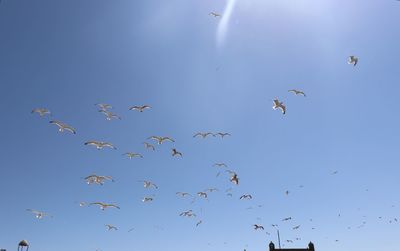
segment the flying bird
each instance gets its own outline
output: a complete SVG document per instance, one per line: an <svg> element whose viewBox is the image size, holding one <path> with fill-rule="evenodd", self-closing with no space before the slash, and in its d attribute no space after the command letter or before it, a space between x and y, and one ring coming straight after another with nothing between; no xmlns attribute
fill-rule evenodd
<svg viewBox="0 0 400 251"><path fill-rule="evenodd" d="M357 57L352 55L353 56L349 56L348 60L348 64L353 64L351 65L356 66L358 62L358 58Z"/></svg>
<svg viewBox="0 0 400 251"><path fill-rule="evenodd" d="M64 123L59 121L54 120L49 122L50 124L54 124L58 126L59 128L59 132L64 132L64 130L66 130L74 134L76 134L76 132L74 128Z"/></svg>
<svg viewBox="0 0 400 251"><path fill-rule="evenodd" d="M213 166L222 167L228 168L226 167L228 166L224 163L214 163Z"/></svg>
<svg viewBox="0 0 400 251"><path fill-rule="evenodd" d="M28 211L34 214L37 219L41 219L46 216L52 217L52 216L44 212L31 209L25 209Z"/></svg>
<svg viewBox="0 0 400 251"><path fill-rule="evenodd" d="M83 144L85 145L94 146L99 150L105 147L108 147L113 149L116 150L117 148L110 143L106 142L96 141L88 141Z"/></svg>
<svg viewBox="0 0 400 251"><path fill-rule="evenodd" d="M182 197L184 197L188 196L192 197L192 195L186 192L176 192L176 194Z"/></svg>
<svg viewBox="0 0 400 251"><path fill-rule="evenodd" d="M226 136L231 136L231 134L229 133L228 133L219 132L214 135L218 135L222 137L220 138L224 138Z"/></svg>
<svg viewBox="0 0 400 251"><path fill-rule="evenodd" d="M107 110L100 110L98 111L102 113L106 116L106 120L111 121L113 119L117 119L121 120L121 117Z"/></svg>
<svg viewBox="0 0 400 251"><path fill-rule="evenodd" d="M46 115L47 114L51 115L51 113L48 109L42 108L35 108L37 109L33 109L31 112L32 114L34 113L38 113L41 117Z"/></svg>
<svg viewBox="0 0 400 251"><path fill-rule="evenodd" d="M239 179L236 173L235 173L230 177L230 181L236 185L240 184L239 183Z"/></svg>
<svg viewBox="0 0 400 251"><path fill-rule="evenodd" d="M286 106L276 98L273 100L273 104L274 104L272 108L275 110L280 109L284 115L286 112Z"/></svg>
<svg viewBox="0 0 400 251"><path fill-rule="evenodd" d="M254 229L254 230L258 230L259 229L264 230L264 227L261 225L255 224L253 225Z"/></svg>
<svg viewBox="0 0 400 251"><path fill-rule="evenodd" d="M196 213L195 215L192 210L187 210L189 211L185 211L179 214L179 216L188 217L196 217Z"/></svg>
<svg viewBox="0 0 400 251"><path fill-rule="evenodd" d="M287 221L293 219L291 217L287 217L287 218L282 219L282 221Z"/></svg>
<svg viewBox="0 0 400 251"><path fill-rule="evenodd" d="M155 187L153 188L158 189L158 186L150 181L142 180L144 181L137 181L139 182L143 182L143 184L144 188L148 188Z"/></svg>
<svg viewBox="0 0 400 251"><path fill-rule="evenodd" d="M105 210L107 208L113 208L120 209L120 207L114 204L108 204L100 202L95 202L93 203L88 204L91 205L96 205L100 206L100 207L101 210Z"/></svg>
<svg viewBox="0 0 400 251"><path fill-rule="evenodd" d="M96 103L98 104L94 104L99 107L100 110L106 110L114 108L111 106L112 105L101 103Z"/></svg>
<svg viewBox="0 0 400 251"><path fill-rule="evenodd" d="M178 156L182 157L183 156L181 152L177 151L174 147L172 150L172 156Z"/></svg>
<svg viewBox="0 0 400 251"><path fill-rule="evenodd" d="M143 142L144 145L146 149L152 149L154 152L155 148L155 147L147 142Z"/></svg>
<svg viewBox="0 0 400 251"><path fill-rule="evenodd" d="M239 197L241 198L239 198L240 200L244 199L248 199L248 200L252 199L252 196L249 194L245 194Z"/></svg>
<svg viewBox="0 0 400 251"><path fill-rule="evenodd" d="M203 190L206 192L210 192L211 193L219 190L215 188L210 188Z"/></svg>
<svg viewBox="0 0 400 251"><path fill-rule="evenodd" d="M101 185L103 185L105 180L109 180L113 182L114 182L114 179L110 176L101 176L94 174L93 174L83 178L87 181L85 182L90 185L91 184L95 183Z"/></svg>
<svg viewBox="0 0 400 251"><path fill-rule="evenodd" d="M141 112L142 112L146 109L150 109L151 107L148 105L143 105L141 106L133 106L128 109L131 110L135 110Z"/></svg>
<svg viewBox="0 0 400 251"><path fill-rule="evenodd" d="M214 136L215 138L215 135L213 133L209 132L201 133L203 132L199 132L197 133L192 137L195 138L198 136L201 136L203 139L210 135Z"/></svg>
<svg viewBox="0 0 400 251"><path fill-rule="evenodd" d="M199 197L208 198L208 194L205 192L198 192L197 194Z"/></svg>
<svg viewBox="0 0 400 251"><path fill-rule="evenodd" d="M201 223L202 225L202 220L201 220L196 223L196 227L198 227Z"/></svg>
<svg viewBox="0 0 400 251"><path fill-rule="evenodd" d="M210 12L209 15L212 15L214 17L221 17L221 14L214 12Z"/></svg>
<svg viewBox="0 0 400 251"><path fill-rule="evenodd" d="M104 225L108 228L108 231L113 230L118 230L118 228L112 225L108 224Z"/></svg>
<svg viewBox="0 0 400 251"><path fill-rule="evenodd" d="M290 90L287 92L292 92L296 95L301 95L305 97L306 97L306 94L302 91L294 89Z"/></svg>
<svg viewBox="0 0 400 251"><path fill-rule="evenodd" d="M168 137L152 136L147 139L152 139L156 141L157 141L158 145L160 145L165 141L175 142L172 138Z"/></svg>
<svg viewBox="0 0 400 251"><path fill-rule="evenodd" d="M142 158L144 157L140 154L138 153L128 152L123 155L125 155L130 159L137 157Z"/></svg>
<svg viewBox="0 0 400 251"><path fill-rule="evenodd" d="M152 197L144 197L142 200L142 202L147 203L145 202L150 202L154 200Z"/></svg>
<svg viewBox="0 0 400 251"><path fill-rule="evenodd" d="M298 225L294 227L291 229L295 230L300 228L300 225Z"/></svg>

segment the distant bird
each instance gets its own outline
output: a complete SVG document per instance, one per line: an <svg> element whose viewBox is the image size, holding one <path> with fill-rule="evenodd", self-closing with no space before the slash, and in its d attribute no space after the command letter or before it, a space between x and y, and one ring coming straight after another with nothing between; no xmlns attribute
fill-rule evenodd
<svg viewBox="0 0 400 251"><path fill-rule="evenodd" d="M286 190L285 193L287 196L289 195L290 191L288 190Z"/></svg>
<svg viewBox="0 0 400 251"><path fill-rule="evenodd" d="M156 140L159 145L160 145L165 141L175 142L172 138L168 137L152 136L147 139L151 139Z"/></svg>
<svg viewBox="0 0 400 251"><path fill-rule="evenodd" d="M101 110L106 110L114 108L111 106L112 105L102 103L98 103L94 105L98 106Z"/></svg>
<svg viewBox="0 0 400 251"><path fill-rule="evenodd" d="M255 224L253 225L254 229L254 230L258 230L259 229L264 230L264 227L261 225Z"/></svg>
<svg viewBox="0 0 400 251"><path fill-rule="evenodd" d="M134 230L134 228L132 228L127 231L130 232Z"/></svg>
<svg viewBox="0 0 400 251"><path fill-rule="evenodd" d="M123 155L129 156L127 157L130 159L137 157L142 158L144 157L140 154L138 153L128 152Z"/></svg>
<svg viewBox="0 0 400 251"><path fill-rule="evenodd" d="M208 198L208 194L205 192L198 192L197 194L199 197Z"/></svg>
<svg viewBox="0 0 400 251"><path fill-rule="evenodd" d="M358 58L357 57L352 55L353 56L349 56L348 60L348 64L353 64L351 65L356 66L358 62Z"/></svg>
<svg viewBox="0 0 400 251"><path fill-rule="evenodd" d="M108 231L113 230L118 230L118 228L112 225L108 224L104 225L108 228Z"/></svg>
<svg viewBox="0 0 400 251"><path fill-rule="evenodd" d="M210 188L203 190L206 192L210 192L211 193L219 190L216 188Z"/></svg>
<svg viewBox="0 0 400 251"><path fill-rule="evenodd" d="M201 220L196 223L196 227L198 227L201 223L202 225L202 220Z"/></svg>
<svg viewBox="0 0 400 251"><path fill-rule="evenodd" d="M228 133L219 132L214 135L222 136L220 137L223 138L226 136L232 136L230 135L232 134Z"/></svg>
<svg viewBox="0 0 400 251"><path fill-rule="evenodd" d="M154 152L155 148L153 145L152 145L146 142L143 142L144 145L146 149L152 149Z"/></svg>
<svg viewBox="0 0 400 251"><path fill-rule="evenodd" d="M273 104L274 104L272 108L275 110L280 109L284 115L286 112L286 106L276 98L273 100Z"/></svg>
<svg viewBox="0 0 400 251"><path fill-rule="evenodd" d="M106 116L106 121L107 119L109 121L113 119L117 119L121 120L121 117L107 110L100 110L98 111L102 113Z"/></svg>
<svg viewBox="0 0 400 251"><path fill-rule="evenodd" d="M146 202L144 203L149 202L150 202L154 200L152 197L144 197L142 200L142 202Z"/></svg>
<svg viewBox="0 0 400 251"><path fill-rule="evenodd" d="M271 224L272 227L277 228L278 226L278 224Z"/></svg>
<svg viewBox="0 0 400 251"><path fill-rule="evenodd" d="M85 182L90 185L91 184L95 183L101 185L103 185L105 180L109 180L113 182L114 182L113 178L110 176L101 176L94 174L93 174L83 178L87 181Z"/></svg>
<svg viewBox="0 0 400 251"><path fill-rule="evenodd" d="M225 195L232 197L234 195L232 193L228 193Z"/></svg>
<svg viewBox="0 0 400 251"><path fill-rule="evenodd" d="M306 97L306 94L302 91L294 89L292 89L287 92L292 92L296 95L301 95L305 97Z"/></svg>
<svg viewBox="0 0 400 251"><path fill-rule="evenodd" d="M252 199L252 196L249 194L245 194L241 196L240 197L239 199L241 200L244 199L250 199L248 200Z"/></svg>
<svg viewBox="0 0 400 251"><path fill-rule="evenodd" d="M141 112L142 112L146 109L150 109L151 107L148 105L143 105L141 106L133 106L128 109L131 110L135 110Z"/></svg>
<svg viewBox="0 0 400 251"><path fill-rule="evenodd" d="M295 230L300 228L300 225L298 225L294 227L291 229Z"/></svg>
<svg viewBox="0 0 400 251"><path fill-rule="evenodd" d="M82 207L83 207L88 203L84 202L79 202L79 206Z"/></svg>
<svg viewBox="0 0 400 251"><path fill-rule="evenodd" d="M334 175L338 173L338 171L334 171L333 173L332 171L332 175Z"/></svg>
<svg viewBox="0 0 400 251"><path fill-rule="evenodd" d="M288 221L292 219L292 217L289 217L282 219L282 221Z"/></svg>
<svg viewBox="0 0 400 251"><path fill-rule="evenodd" d="M96 141L88 141L83 144L85 145L94 146L99 150L105 147L108 147L113 149L116 150L117 148L110 143L106 142Z"/></svg>
<svg viewBox="0 0 400 251"><path fill-rule="evenodd" d="M188 196L192 197L192 195L186 192L176 192L176 194L182 197L184 197Z"/></svg>
<svg viewBox="0 0 400 251"><path fill-rule="evenodd" d="M93 203L88 204L91 205L96 205L100 206L101 211L102 210L106 210L104 209L111 207L109 208L113 208L120 209L120 207L114 204L108 204L100 202L95 202Z"/></svg>
<svg viewBox="0 0 400 251"><path fill-rule="evenodd" d="M32 114L34 113L38 113L41 117L47 114L51 115L51 113L48 109L42 108L35 108L37 109L33 109L31 112Z"/></svg>
<svg viewBox="0 0 400 251"><path fill-rule="evenodd" d="M76 134L76 132L74 128L64 123L59 121L53 120L54 121L50 121L49 123L57 125L59 128L59 132L64 132L64 130L70 131L71 133Z"/></svg>
<svg viewBox="0 0 400 251"><path fill-rule="evenodd" d="M41 219L46 216L52 217L52 216L44 212L39 211L31 209L25 209L28 211L34 214L37 219Z"/></svg>
<svg viewBox="0 0 400 251"><path fill-rule="evenodd" d="M292 240L286 240L286 242L290 243L294 243L293 242Z"/></svg>
<svg viewBox="0 0 400 251"><path fill-rule="evenodd" d="M209 15L212 15L214 17L221 17L221 14L214 12L210 12Z"/></svg>
<svg viewBox="0 0 400 251"><path fill-rule="evenodd" d="M173 148L172 151L172 156L178 156L183 157L182 153L178 151L176 150L178 149Z"/></svg>
<svg viewBox="0 0 400 251"><path fill-rule="evenodd" d="M226 167L228 166L224 163L214 163L213 166L222 167L228 168Z"/></svg>
<svg viewBox="0 0 400 251"><path fill-rule="evenodd" d="M209 132L201 133L203 132L199 132L197 133L192 137L194 138L198 136L201 136L203 139L210 135L215 136L213 133Z"/></svg>
<svg viewBox="0 0 400 251"><path fill-rule="evenodd" d="M239 183L239 179L236 173L234 175L230 177L230 181L235 184L238 185Z"/></svg>
<svg viewBox="0 0 400 251"><path fill-rule="evenodd" d="M144 181L140 181L138 182L143 182L143 184L144 188L148 188L155 187L153 188L158 189L158 186L150 181L142 180Z"/></svg>
<svg viewBox="0 0 400 251"><path fill-rule="evenodd" d="M196 213L195 215L192 210L187 210L189 211L185 211L179 214L179 216L188 217L196 217Z"/></svg>

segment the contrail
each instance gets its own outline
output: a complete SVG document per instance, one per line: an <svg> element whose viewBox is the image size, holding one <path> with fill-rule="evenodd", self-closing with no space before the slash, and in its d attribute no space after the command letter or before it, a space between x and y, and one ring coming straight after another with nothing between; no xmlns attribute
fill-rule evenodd
<svg viewBox="0 0 400 251"><path fill-rule="evenodd" d="M217 46L220 47L224 44L225 38L228 31L228 27L231 16L232 13L237 0L227 0L227 3L221 20L218 26L217 33Z"/></svg>

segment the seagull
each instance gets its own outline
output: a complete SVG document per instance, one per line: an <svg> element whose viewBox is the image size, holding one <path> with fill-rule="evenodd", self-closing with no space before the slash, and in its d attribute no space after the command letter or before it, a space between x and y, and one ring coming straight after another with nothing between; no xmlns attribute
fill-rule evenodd
<svg viewBox="0 0 400 251"><path fill-rule="evenodd" d="M284 115L286 112L286 106L276 98L273 101L274 104L272 108L275 110L280 109Z"/></svg>
<svg viewBox="0 0 400 251"><path fill-rule="evenodd" d="M290 191L289 193L289 190L286 190L285 193L287 195L289 195Z"/></svg>
<svg viewBox="0 0 400 251"><path fill-rule="evenodd" d="M221 14L214 12L210 12L209 15L212 15L214 17L221 17Z"/></svg>
<svg viewBox="0 0 400 251"><path fill-rule="evenodd" d="M181 152L177 151L174 147L172 150L172 156L176 156L177 155L181 157L183 156Z"/></svg>
<svg viewBox="0 0 400 251"><path fill-rule="evenodd" d="M196 194L200 197L207 198L208 196L209 195L205 192L199 192Z"/></svg>
<svg viewBox="0 0 400 251"><path fill-rule="evenodd" d="M59 128L59 132L64 132L64 130L70 131L71 133L76 134L76 132L74 128L70 126L59 121L53 120L54 121L50 121L49 123L57 125Z"/></svg>
<svg viewBox="0 0 400 251"><path fill-rule="evenodd" d="M44 212L39 211L31 209L25 209L28 211L33 213L37 219L41 219L46 216L52 217L52 216Z"/></svg>
<svg viewBox="0 0 400 251"><path fill-rule="evenodd" d="M286 242L290 243L294 243L293 242L292 240L286 240Z"/></svg>
<svg viewBox="0 0 400 251"><path fill-rule="evenodd" d="M235 184L238 185L239 183L239 179L236 173L234 174L232 174L234 175L230 177L230 181Z"/></svg>
<svg viewBox="0 0 400 251"><path fill-rule="evenodd" d="M215 191L218 191L218 189L214 188L210 188L203 190L206 192L210 192L211 193Z"/></svg>
<svg viewBox="0 0 400 251"><path fill-rule="evenodd" d="M338 171L334 171L333 173L332 171L332 175L334 175L338 173Z"/></svg>
<svg viewBox="0 0 400 251"><path fill-rule="evenodd" d="M198 136L201 136L203 139L210 135L214 136L215 138L215 135L213 133L209 132L204 133L200 132L196 133L193 137L194 138Z"/></svg>
<svg viewBox="0 0 400 251"><path fill-rule="evenodd" d="M114 150L118 149L111 144L112 143L97 141L88 141L83 144L85 145L90 145L97 146L95 147L99 150L105 147L108 147L114 149Z"/></svg>
<svg viewBox="0 0 400 251"><path fill-rule="evenodd" d="M353 64L351 65L356 66L358 62L358 58L357 57L352 55L353 56L349 56L348 60L348 64Z"/></svg>
<svg viewBox="0 0 400 251"><path fill-rule="evenodd" d="M150 202L154 200L152 197L144 197L142 200L142 202L146 202L144 203L149 202Z"/></svg>
<svg viewBox="0 0 400 251"><path fill-rule="evenodd" d="M41 117L47 114L51 115L51 113L48 109L42 108L35 108L37 109L33 109L31 112L32 114L34 113L38 113Z"/></svg>
<svg viewBox="0 0 400 251"><path fill-rule="evenodd" d="M176 192L176 194L182 197L184 197L188 196L193 197L192 195L186 192Z"/></svg>
<svg viewBox="0 0 400 251"><path fill-rule="evenodd" d="M282 221L287 221L293 219L291 217L287 217L287 218L282 219Z"/></svg>
<svg viewBox="0 0 400 251"><path fill-rule="evenodd" d="M121 117L107 110L100 110L98 111L102 113L106 116L106 121L107 119L109 121L113 119L117 119L121 120Z"/></svg>
<svg viewBox="0 0 400 251"><path fill-rule="evenodd" d="M86 180L87 184L91 184L95 183L98 184L103 185L105 180L112 180L110 181L114 182L113 178L110 176L99 176L95 174L93 174L83 178Z"/></svg>
<svg viewBox="0 0 400 251"><path fill-rule="evenodd" d="M143 105L141 106L133 106L128 109L131 110L135 110L141 112L142 112L146 109L150 109L151 107L148 105Z"/></svg>
<svg viewBox="0 0 400 251"><path fill-rule="evenodd" d="M198 227L201 223L202 225L202 220L200 220L200 221L196 223L196 227Z"/></svg>
<svg viewBox="0 0 400 251"><path fill-rule="evenodd" d="M249 194L245 194L241 196L240 197L239 199L241 200L244 199L252 199L252 196Z"/></svg>
<svg viewBox="0 0 400 251"><path fill-rule="evenodd" d="M228 168L226 167L228 166L224 163L217 163L213 164L213 166L222 167Z"/></svg>
<svg viewBox="0 0 400 251"><path fill-rule="evenodd" d="M300 225L298 225L294 227L291 229L295 230L300 228Z"/></svg>
<svg viewBox="0 0 400 251"><path fill-rule="evenodd" d="M108 224L104 225L108 228L108 231L113 230L118 230L118 228L112 225Z"/></svg>
<svg viewBox="0 0 400 251"><path fill-rule="evenodd" d="M178 216L189 217L196 217L196 213L195 215L192 210L187 210L189 211L185 211L179 214L181 215Z"/></svg>
<svg viewBox="0 0 400 251"><path fill-rule="evenodd" d="M93 203L88 204L91 205L99 205L101 210L104 210L109 207L114 208L120 209L120 207L114 204L108 204L100 202L95 202Z"/></svg>
<svg viewBox="0 0 400 251"><path fill-rule="evenodd" d="M253 225L255 230L262 229L260 230L264 230L264 227L261 225L255 224Z"/></svg>
<svg viewBox="0 0 400 251"><path fill-rule="evenodd" d="M175 142L172 138L168 137L152 136L147 139L152 139L157 141L158 145L160 145L165 141Z"/></svg>
<svg viewBox="0 0 400 251"><path fill-rule="evenodd" d="M153 188L158 189L158 186L150 181L142 180L144 181L137 181L139 182L143 182L144 186L143 184L144 188L148 188L155 187Z"/></svg>
<svg viewBox="0 0 400 251"><path fill-rule="evenodd" d="M101 103L94 104L100 108L100 110L106 110L114 108L111 106L112 105L102 103Z"/></svg>
<svg viewBox="0 0 400 251"><path fill-rule="evenodd" d="M127 157L130 159L137 157L143 158L144 157L140 154L138 153L128 152L123 155L129 156Z"/></svg>
<svg viewBox="0 0 400 251"><path fill-rule="evenodd" d="M154 152L155 148L155 147L147 142L143 142L144 145L146 149L150 149L149 148L153 150Z"/></svg>
<svg viewBox="0 0 400 251"><path fill-rule="evenodd" d="M225 133L219 132L214 135L217 135L221 136L221 138L224 138L226 136L231 136L231 134L229 133Z"/></svg>
<svg viewBox="0 0 400 251"><path fill-rule="evenodd" d="M290 90L288 90L288 92L292 92L296 95L301 95L305 97L306 97L306 94L302 91L294 89Z"/></svg>

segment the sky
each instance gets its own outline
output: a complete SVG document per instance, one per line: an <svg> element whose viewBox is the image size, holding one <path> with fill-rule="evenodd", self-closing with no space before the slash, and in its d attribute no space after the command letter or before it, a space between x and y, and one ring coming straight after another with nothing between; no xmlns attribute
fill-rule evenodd
<svg viewBox="0 0 400 251"><path fill-rule="evenodd" d="M151 250L198 251L266 250L270 241L277 243L276 229L270 224L278 224L283 247L303 248L312 240L317 250L376 250L383 247L388 251L397 251L399 246L400 218L398 150L400 120L395 111L400 107L398 77L400 2L392 0L367 1L301 0L183 0L107 1L2 0L0 7L0 106L4 108L0 128L1 148L0 217L0 247L12 251L23 238L29 241L31 251ZM220 190L209 194L208 200L180 198L174 193L181 191L195 193L214 187ZM93 173L113 176L116 182L107 182L102 186L86 184L83 178ZM176 141L155 145L155 152L144 148L143 144L152 135L171 136ZM122 119L107 121L97 108L95 103L108 103ZM222 161L239 175L239 185L232 184L223 169L212 165ZM79 207L80 201L116 203L121 209L109 208L103 211L96 206ZM97 150L83 143L90 140L112 142L118 148ZM49 120L59 120L74 127L77 133L61 132ZM195 132L230 132L226 137L193 138ZM273 98L283 101L287 108L287 114L272 109ZM40 117L31 110L44 107L50 110L53 115ZM130 111L129 106L149 104L152 108L143 112ZM139 180L152 180L160 189L145 189ZM122 154L129 151L141 153L145 158L131 160ZM44 211L52 216L39 219L25 209ZM197 216L192 218L180 217L179 213L191 209ZM346 63L351 54L360 60L355 67ZM183 153L183 158L170 156L172 147ZM307 97L288 93L290 89L303 90ZM253 200L239 200L242 194L252 194ZM154 196L153 202L142 203L143 196ZM107 231L105 224L116 225L118 231ZM265 231L253 230L253 224L264 225ZM222 17L212 17L209 12L221 13ZM226 190L231 188L233 197L227 196Z"/></svg>

